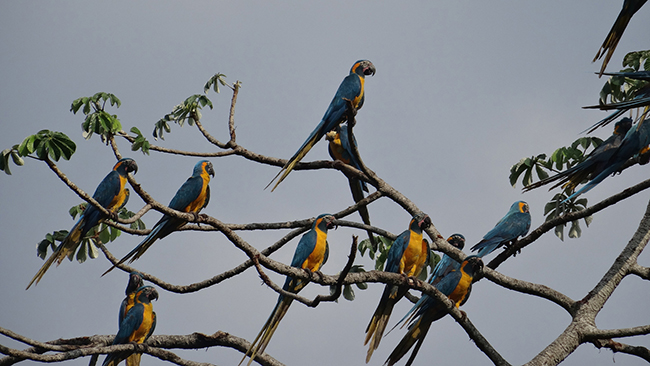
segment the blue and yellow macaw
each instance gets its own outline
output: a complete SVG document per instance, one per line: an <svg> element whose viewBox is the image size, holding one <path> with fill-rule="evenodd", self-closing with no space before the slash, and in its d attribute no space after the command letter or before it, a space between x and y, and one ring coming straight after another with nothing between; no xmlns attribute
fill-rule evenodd
<svg viewBox="0 0 650 366"><path fill-rule="evenodd" d="M531 218L529 210L529 205L523 201L518 201L512 204L507 214L496 224L494 228L485 235L482 240L471 248L471 251L478 251L478 256L481 258L489 254L502 245L508 246L515 243L518 237L523 236L527 234L531 224Z"/></svg>
<svg viewBox="0 0 650 366"><path fill-rule="evenodd" d="M449 273L454 271L458 271L461 264L446 254L444 254L440 261L436 265L427 282L435 286L445 276ZM428 297L422 296L418 301L403 317L397 324L396 326L404 322L408 323L411 319L423 305L427 298ZM457 233L450 236L447 240L447 242L456 248L462 250L465 244L465 237L461 234Z"/></svg>
<svg viewBox="0 0 650 366"><path fill-rule="evenodd" d="M158 298L158 292L151 286L142 286L136 292L134 298L134 304L127 312L119 326L119 330L112 343L113 345L120 344L136 343L140 344L145 342L153 333L156 325L156 314L153 310L151 301ZM107 354L102 366L117 366L122 360L127 359L127 366L139 366L141 353L119 352Z"/></svg>
<svg viewBox="0 0 650 366"><path fill-rule="evenodd" d="M280 184L293 169L294 167L324 135L346 120L348 111L348 101L352 102L356 109L360 109L363 105L364 101L364 88L365 76L375 74L376 70L373 64L367 60L358 60L352 67L349 74L342 82L321 121L312 132L300 148L283 167L281 170L267 186L267 188L277 179L278 179L272 191Z"/></svg>
<svg viewBox="0 0 650 366"><path fill-rule="evenodd" d="M397 362L412 348L414 344L416 345L409 358L406 364L408 366L412 364L424 340L432 322L444 317L448 312L446 306L430 296L423 294L424 302L422 306L416 314L417 318L412 321L409 326L408 331L386 360L385 365L392 366ZM477 272L483 267L483 262L477 255L467 256L461 264L459 269L451 272L445 276L434 286L441 292L454 302L457 308L465 303L469 297L471 290L472 281Z"/></svg>
<svg viewBox="0 0 650 366"><path fill-rule="evenodd" d="M135 303L135 296L138 289L144 286L144 281L142 275L136 271L130 273L129 277L129 281L126 288L125 293L126 296L123 300L121 304L118 316L118 328L128 311Z"/></svg>
<svg viewBox="0 0 650 366"><path fill-rule="evenodd" d="M107 218L98 208L89 203L86 208L70 231L32 279L27 287L27 289L33 284L38 283L52 264L56 261L58 267L67 255L71 259L85 235L94 227ZM115 213L128 202L129 192L125 187L127 180L127 173L132 172L137 173L138 168L136 162L130 158L123 158L116 163L112 170L100 183L96 189L92 197L103 207L111 213Z"/></svg>
<svg viewBox="0 0 650 366"><path fill-rule="evenodd" d="M606 167L597 175L590 180L587 184L567 198L562 202L566 202L582 194L587 192L604 180L604 179L620 170L629 159L646 152L650 141L650 118L636 124L627 132L620 145L614 152L607 162Z"/></svg>
<svg viewBox="0 0 650 366"><path fill-rule="evenodd" d="M348 133L347 127L347 123L344 123L326 134L326 138L329 142L328 149L329 153L333 160L338 160L344 163L352 166L358 170L361 170L361 165L353 152ZM366 182L354 177L348 177L350 188L355 204L364 198L364 192L369 192ZM371 225L367 206L361 206L358 210L363 222L367 225ZM369 238L374 247L375 242L372 232L368 231ZM352 134L352 143L357 146L356 138Z"/></svg>
<svg viewBox="0 0 650 366"><path fill-rule="evenodd" d="M329 253L329 246L327 240L327 231L335 226L335 217L329 214L321 214L315 219L310 230L301 237L294 254L291 264L292 267L301 268L313 272L319 271L328 259ZM287 312L293 300L292 298L286 297L279 295L277 303L266 322L257 336L250 346L239 364L241 364L247 356L251 356L247 365L250 365L257 355L262 354L270 341L281 320ZM286 292L297 293L307 285L308 281L301 279L297 279L287 276L283 288Z"/></svg>
<svg viewBox="0 0 650 366"><path fill-rule="evenodd" d="M418 213L410 220L409 229L401 233L393 243L389 250L384 271L398 273L407 276L417 277L425 267L429 259L430 251L428 244L423 238L423 230L432 224L429 216L423 213ZM377 307L370 322L367 327L364 345L370 343L366 359L367 364L373 353L378 347L394 306L408 291L408 287L387 284Z"/></svg>
<svg viewBox="0 0 650 366"><path fill-rule="evenodd" d="M559 186L575 188L578 184L595 177L608 167L609 161L620 146L625 136L632 126L632 119L626 117L617 122L614 129L613 134L587 156L585 160L564 171L550 177L541 180L533 184L524 187L523 191L528 191L542 186L552 182L560 181L548 189L551 190Z"/></svg>
<svg viewBox="0 0 650 366"><path fill-rule="evenodd" d="M599 75L603 74L605 69L615 50L617 45L621 38L629 22L634 14L645 4L647 0L624 0L623 6L612 27L592 62L594 62L605 55L605 58L601 67Z"/></svg>
<svg viewBox="0 0 650 366"><path fill-rule="evenodd" d="M212 163L206 160L201 160L194 167L192 176L180 187L170 202L169 207L175 210L183 212L192 213L196 215L209 204L210 194L210 186L209 188L210 177L215 175ZM150 233L143 241L124 257L120 260L118 264L124 263L127 259L130 263L142 256L147 249L158 239L162 239L188 222L165 214L155 225ZM111 271L116 265L107 270L103 275Z"/></svg>

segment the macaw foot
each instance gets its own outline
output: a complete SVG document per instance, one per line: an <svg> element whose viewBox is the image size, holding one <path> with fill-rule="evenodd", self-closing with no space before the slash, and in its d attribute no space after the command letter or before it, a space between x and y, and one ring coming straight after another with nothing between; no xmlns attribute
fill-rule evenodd
<svg viewBox="0 0 650 366"><path fill-rule="evenodd" d="M517 239L513 239L513 240L505 244L506 249L510 249L510 248L515 246L517 242ZM516 257L516 255L521 253L521 248L518 248L514 254L513 252L513 257Z"/></svg>
<svg viewBox="0 0 650 366"><path fill-rule="evenodd" d="M417 278L413 276L408 276L406 280L406 282L409 286L417 288L421 288L423 284L423 282Z"/></svg>
<svg viewBox="0 0 650 366"><path fill-rule="evenodd" d="M465 312L461 310L460 311L461 315L461 319L464 320L468 319L467 318L467 316L466 312Z"/></svg>
<svg viewBox="0 0 650 366"><path fill-rule="evenodd" d="M204 222L208 220L209 219L209 215L208 215L204 213L198 215L199 219L200 222Z"/></svg>
<svg viewBox="0 0 650 366"><path fill-rule="evenodd" d="M118 221L119 216L117 212L111 211L109 211L109 219L115 222L119 222Z"/></svg>

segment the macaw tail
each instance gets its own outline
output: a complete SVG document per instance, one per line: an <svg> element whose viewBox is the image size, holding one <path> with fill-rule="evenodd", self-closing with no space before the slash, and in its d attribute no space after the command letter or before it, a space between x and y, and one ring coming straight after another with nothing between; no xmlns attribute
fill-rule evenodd
<svg viewBox="0 0 650 366"><path fill-rule="evenodd" d="M271 191L273 192L277 187L286 177L293 169L298 162L306 155L315 144L324 135L318 133L318 128L313 131L309 138L305 141L301 147L283 167L281 170L265 188L265 189L269 187L276 179L278 179Z"/></svg>
<svg viewBox="0 0 650 366"><path fill-rule="evenodd" d="M73 227L66 237L62 241L61 243L54 251L39 270L27 286L26 290L30 288L33 283L37 284L42 278L51 265L56 261L58 267L66 256L72 256L79 245L83 236L82 228L84 221L84 217L82 216Z"/></svg>
<svg viewBox="0 0 650 366"><path fill-rule="evenodd" d="M605 55L599 74L600 77L605 70L605 69L615 50L618 43L632 16L636 10L633 12L626 12L624 8L615 21L611 29L592 62L594 62Z"/></svg>
<svg viewBox="0 0 650 366"><path fill-rule="evenodd" d="M397 301L403 296L403 292L394 288L397 286L387 285L383 293L380 301L366 330L366 336L364 342L364 346L370 342L368 352L367 351L366 364L370 361L373 353L379 346L394 306Z"/></svg>
<svg viewBox="0 0 650 366"><path fill-rule="evenodd" d="M279 300L271 314L253 342L252 343L240 362L240 366L248 355L250 358L246 366L250 366L257 354L262 354L269 343L273 335L279 324L279 323L287 312L292 300L291 298L283 298Z"/></svg>
<svg viewBox="0 0 650 366"><path fill-rule="evenodd" d="M142 355L141 353L135 353L127 357L126 361L126 365L129 366L139 366Z"/></svg>
<svg viewBox="0 0 650 366"><path fill-rule="evenodd" d="M593 188L601 182L607 177L614 172L620 168L620 165L614 165L616 166L611 166L604 170L579 190L575 192L560 203L565 203L570 200L578 196L587 192Z"/></svg>
<svg viewBox="0 0 650 366"><path fill-rule="evenodd" d="M413 346L415 344L417 344L405 366L410 366L415 358L424 339L431 325L431 321L423 321L424 315L419 318L417 322L413 324L405 335L389 356L384 365L391 366L398 362Z"/></svg>
<svg viewBox="0 0 650 366"><path fill-rule="evenodd" d="M357 203L364 198L363 189L363 182L357 179L351 178L349 180L349 184L354 201ZM360 206L358 210L363 222L367 225L371 225L368 211L367 206ZM373 235L372 231L367 230L368 236L371 244L376 250L376 242ZM365 190L367 192L367 186Z"/></svg>
<svg viewBox="0 0 650 366"><path fill-rule="evenodd" d="M111 267L101 275L103 276L110 272L119 265L129 260L129 263L131 263L142 256L147 249L151 247L154 242L160 237L159 233L165 225L162 221L158 223L144 240L130 252L125 256L116 264Z"/></svg>
<svg viewBox="0 0 650 366"><path fill-rule="evenodd" d="M107 355L103 363L102 362L102 366L116 366L125 359L124 354L123 352L118 352L114 353L111 353Z"/></svg>

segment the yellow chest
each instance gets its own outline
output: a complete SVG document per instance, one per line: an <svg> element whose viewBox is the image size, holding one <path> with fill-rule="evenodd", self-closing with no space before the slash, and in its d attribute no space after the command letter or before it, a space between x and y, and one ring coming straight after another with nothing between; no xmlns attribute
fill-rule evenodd
<svg viewBox="0 0 650 366"><path fill-rule="evenodd" d="M316 245L313 251L303 263L301 268L307 268L313 271L318 271L323 263L325 256L327 244L327 234L317 229L316 231L317 235Z"/></svg>
<svg viewBox="0 0 650 366"><path fill-rule="evenodd" d="M426 260L427 252L426 243L423 243L423 235L410 231L410 237L409 244L405 250L400 263L400 272L408 276L418 276L422 270Z"/></svg>
<svg viewBox="0 0 650 366"><path fill-rule="evenodd" d="M360 81L360 86L361 86L359 95L356 97L355 98L353 102L354 102L355 108L358 108L361 100L363 98L364 92L364 88L365 78L363 78L357 75Z"/></svg>
<svg viewBox="0 0 650 366"><path fill-rule="evenodd" d="M461 302L462 302L467 294L468 290L471 285L473 278L465 273L466 272L461 271L462 275L461 279L455 289L448 297L455 303L456 307L459 307Z"/></svg>
<svg viewBox="0 0 650 366"><path fill-rule="evenodd" d="M204 207L207 196L207 191L208 185L210 178L207 173L202 173L201 176L203 180L202 188L200 193L196 200L194 200L191 204L186 207L186 212L198 212Z"/></svg>
<svg viewBox="0 0 650 366"><path fill-rule="evenodd" d="M154 316L151 303L147 304L144 304L145 309L144 311L142 324L140 326L129 338L129 342L142 343L145 341L146 337L149 333L149 332L153 325L154 320Z"/></svg>
<svg viewBox="0 0 650 366"><path fill-rule="evenodd" d="M105 208L108 210L114 212L118 210L123 204L127 196L125 188L126 181L127 181L126 177L119 176L120 182L120 189L118 195L110 202L108 207Z"/></svg>

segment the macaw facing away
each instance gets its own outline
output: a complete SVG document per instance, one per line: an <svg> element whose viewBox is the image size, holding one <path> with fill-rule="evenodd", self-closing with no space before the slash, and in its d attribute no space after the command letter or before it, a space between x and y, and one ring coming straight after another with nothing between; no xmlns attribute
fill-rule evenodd
<svg viewBox="0 0 650 366"><path fill-rule="evenodd" d="M130 273L129 277L129 281L126 288L125 293L126 296L123 300L121 304L118 316L118 328L121 323L129 309L135 304L135 296L138 289L144 285L144 281L142 275L136 271Z"/></svg>
<svg viewBox="0 0 650 366"><path fill-rule="evenodd" d="M575 188L579 183L592 179L602 172L608 165L609 160L619 147L625 136L632 126L632 119L626 117L616 123L613 134L587 156L585 160L562 172L529 185L523 188L524 191L529 191L555 181L560 181L548 189L551 190L559 186Z"/></svg>
<svg viewBox="0 0 650 366"><path fill-rule="evenodd" d="M335 226L335 217L329 214L321 214L315 219L310 230L302 236L296 248L291 264L292 267L301 268L313 272L319 271L322 266L327 261L329 254L329 246L327 242L327 231ZM250 365L257 355L263 353L270 340L293 300L292 298L286 297L279 295L277 303L266 322L257 336L250 346L239 364L241 364L247 356L251 356L247 365ZM307 285L308 281L301 279L297 279L287 276L283 288L286 292L297 293Z"/></svg>
<svg viewBox="0 0 650 366"><path fill-rule="evenodd" d="M348 108L348 101L351 101L355 108L359 109L363 106L364 100L364 88L365 76L375 74L376 70L373 64L367 60L358 60L352 67L348 76L344 78L323 117L321 121L312 132L307 139L299 149L283 167L281 170L267 186L269 186L279 177L272 191L280 184L293 169L294 167L325 134L339 125L347 118Z"/></svg>
<svg viewBox="0 0 650 366"><path fill-rule="evenodd" d="M128 311L120 324L118 332L113 341L112 345L121 344L136 343L140 344L145 342L152 334L156 325L156 315L153 311L151 301L158 298L158 292L151 286L143 286L136 291L134 304ZM139 366L141 355L140 353L121 352L109 353L101 366L115 366L125 359L127 360L127 366Z"/></svg>
<svg viewBox="0 0 650 366"><path fill-rule="evenodd" d="M415 345L410 357L406 364L408 366L412 364L424 340L432 322L444 317L448 312L446 306L434 298L423 293L424 302L422 306L416 314L417 318L412 321L409 326L408 331L386 360L385 365L392 366L397 362ZM471 290L472 281L477 272L483 267L483 262L477 255L469 256L461 263L460 268L449 273L440 280L435 286L439 291L453 301L457 308L465 303L469 297Z"/></svg>
<svg viewBox="0 0 650 366"><path fill-rule="evenodd" d="M587 192L597 185L609 176L620 170L629 159L641 153L645 152L650 142L650 118L636 124L627 132L620 145L614 152L607 162L606 166L599 174L594 177L584 186L562 202L564 203L582 194Z"/></svg>
<svg viewBox="0 0 650 366"><path fill-rule="evenodd" d="M407 276L417 277L428 262L430 251L428 244L423 238L422 230L431 225L431 220L429 216L423 213L418 213L410 220L409 229L401 233L393 243L389 250L384 271L398 273ZM408 291L408 287L386 284L383 294L370 322L367 327L364 345L370 343L366 359L367 364L373 353L378 347L394 306Z"/></svg>
<svg viewBox="0 0 650 366"><path fill-rule="evenodd" d="M482 258L495 250L502 245L508 246L515 243L518 237L523 236L527 234L531 224L531 217L529 211L529 205L523 201L518 201L512 204L507 214L496 224L494 228L485 235L482 240L471 248L471 251L478 251L478 257Z"/></svg>
<svg viewBox="0 0 650 366"><path fill-rule="evenodd" d="M350 143L346 122L326 134L326 138L329 142L328 149L329 153L333 160L339 160L346 164L350 165L361 171L361 165L356 158L353 152L353 149ZM366 182L356 178L348 177L350 187L353 198L356 203L363 199L364 195L363 191L369 192ZM371 225L367 206L361 206L358 211L363 221L366 225ZM372 232L368 231L369 238L374 248L375 242ZM357 146L356 138L352 134L352 143Z"/></svg>
<svg viewBox="0 0 650 366"><path fill-rule="evenodd" d="M440 261L436 265L429 278L428 283L435 286L439 282L449 273L454 271L458 271L461 264L446 254L444 254ZM428 297L422 296L418 301L403 317L396 325L396 326L405 321L408 323L411 319L423 305L427 298ZM457 233L450 236L447 240L448 243L460 250L464 249L465 241L465 237L461 234Z"/></svg>
<svg viewBox="0 0 650 366"><path fill-rule="evenodd" d="M34 283L38 284L42 277L52 264L56 261L58 267L66 256L71 258L86 234L94 227L108 217L92 204L88 204L76 223L33 278L27 287L27 289ZM96 189L92 197L103 207L110 212L115 213L127 203L129 196L128 189L124 188L127 181L127 173L132 172L137 173L138 168L136 162L130 158L123 158L116 163L112 170L100 183Z"/></svg>
<svg viewBox="0 0 650 366"><path fill-rule="evenodd" d="M599 59L605 54L605 58L601 67L599 75L602 75L626 28L633 15L645 4L647 0L624 0L623 6L612 27L592 62L594 62Z"/></svg>
<svg viewBox="0 0 650 366"><path fill-rule="evenodd" d="M206 160L201 160L194 166L192 176L186 180L176 193L169 204L169 208L183 212L192 213L196 215L204 208L208 205L210 197L210 186L209 188L210 177L215 175L212 163ZM162 239L188 222L165 214L154 226L149 235L137 246L130 252L120 260L118 264L123 264L127 259L130 263L141 257L144 253L157 239ZM111 271L116 265L107 270L103 275Z"/></svg>

